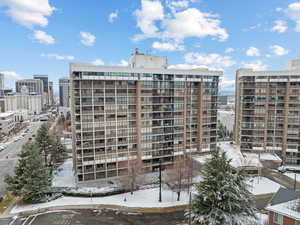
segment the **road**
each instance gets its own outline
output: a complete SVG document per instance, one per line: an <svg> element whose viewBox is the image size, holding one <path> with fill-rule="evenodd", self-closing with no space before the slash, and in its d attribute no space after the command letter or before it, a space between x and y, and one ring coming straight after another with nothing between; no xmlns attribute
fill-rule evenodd
<svg viewBox="0 0 300 225"><path fill-rule="evenodd" d="M29 126L26 128L29 128L29 132L23 137L19 139L21 140L14 141L14 138L20 136L18 133L15 137L11 137L5 144L7 147L1 152L0 153L0 194L4 194L6 185L4 182L4 178L8 173L9 175L13 174L13 172L18 160L18 155L21 151L22 150L22 146L27 142L32 135L36 133L42 122L31 122ZM1 143L2 146L4 143ZM22 130L21 133L23 132Z"/></svg>
<svg viewBox="0 0 300 225"><path fill-rule="evenodd" d="M119 211L110 210L106 209L107 210L82 210L57 212L50 212L45 214L37 215L33 215L29 217L25 218L18 218L16 221L12 222L12 225L139 225L143 224L152 225L172 225L183 224L184 219L184 212L182 211L175 212L169 213L131 213Z"/></svg>

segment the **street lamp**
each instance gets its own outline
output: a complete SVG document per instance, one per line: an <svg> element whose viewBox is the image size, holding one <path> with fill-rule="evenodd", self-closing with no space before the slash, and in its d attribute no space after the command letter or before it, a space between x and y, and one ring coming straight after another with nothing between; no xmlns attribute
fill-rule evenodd
<svg viewBox="0 0 300 225"><path fill-rule="evenodd" d="M161 165L162 161L163 160L159 159L159 202L163 201L162 200L162 195L161 190L162 192L161 178L161 168L162 170Z"/></svg>

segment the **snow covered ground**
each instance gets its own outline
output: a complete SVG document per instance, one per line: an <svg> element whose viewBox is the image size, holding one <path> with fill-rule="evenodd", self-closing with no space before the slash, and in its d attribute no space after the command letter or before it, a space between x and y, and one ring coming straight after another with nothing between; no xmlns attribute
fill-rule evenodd
<svg viewBox="0 0 300 225"><path fill-rule="evenodd" d="M293 179L294 180L295 179L295 175L296 175L296 179L299 183L300 181L300 174L298 173L287 172L283 174Z"/></svg>
<svg viewBox="0 0 300 225"><path fill-rule="evenodd" d="M52 182L52 186L55 187L74 187L76 186L74 174L72 169L73 165L73 163L72 158L68 158L61 166L59 166L53 176Z"/></svg>
<svg viewBox="0 0 300 225"><path fill-rule="evenodd" d="M263 177L253 177L255 178L251 178L247 183L252 187L250 187L250 191L255 195L260 195L265 194L276 193L280 187L280 184L277 183L267 178Z"/></svg>
<svg viewBox="0 0 300 225"><path fill-rule="evenodd" d="M37 210L50 207L65 206L90 205L114 205L128 207L156 208L165 207L170 207L180 205L184 205L188 204L188 200L189 198L187 192L182 192L181 197L181 201L176 201L177 197L177 194L167 189L163 189L162 194L162 203L158 202L159 192L159 188L150 189L135 191L133 195L129 193L114 195L106 197L92 198L65 197L60 198L50 202L31 205L17 206L12 209L11 213L18 213L26 211Z"/></svg>

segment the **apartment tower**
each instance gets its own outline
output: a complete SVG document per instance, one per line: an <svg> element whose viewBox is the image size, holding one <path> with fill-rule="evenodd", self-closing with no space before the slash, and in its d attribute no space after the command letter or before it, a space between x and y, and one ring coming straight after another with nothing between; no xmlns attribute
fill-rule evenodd
<svg viewBox="0 0 300 225"><path fill-rule="evenodd" d="M161 162L163 168L172 165L175 157L181 155L204 151L208 151L216 146L217 134L217 119L218 87L220 72L203 69L184 70L168 69L166 57L147 55L137 52L132 54L129 67L115 67L95 66L90 64L70 63L71 109L72 113L74 167L78 182L122 176L127 175L129 166L133 161L137 159L143 162L143 168L147 173L156 170Z"/></svg>
<svg viewBox="0 0 300 225"><path fill-rule="evenodd" d="M289 64L288 70L278 71L254 71L250 69L241 69L236 72L236 101L235 106L236 110L235 121L235 141L240 147L242 151L260 152L269 151L274 152L280 156L287 163L294 163L300 164L300 66L300 60L292 60Z"/></svg>
<svg viewBox="0 0 300 225"><path fill-rule="evenodd" d="M70 105L69 101L70 97L70 82L69 78L65 77L67 78L60 78L59 81L59 105L63 107L69 107Z"/></svg>

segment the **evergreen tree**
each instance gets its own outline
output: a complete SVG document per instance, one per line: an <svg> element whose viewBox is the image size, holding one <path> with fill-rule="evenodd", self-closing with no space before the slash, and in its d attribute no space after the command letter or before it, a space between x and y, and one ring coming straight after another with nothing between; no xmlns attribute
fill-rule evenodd
<svg viewBox="0 0 300 225"><path fill-rule="evenodd" d="M50 178L48 169L45 166L40 155L38 147L35 144L31 143L25 145L20 156L19 163L16 168L14 176L6 176L5 181L8 185L7 189L16 195L22 198L25 202L29 202L33 203L42 201L50 185Z"/></svg>
<svg viewBox="0 0 300 225"><path fill-rule="evenodd" d="M48 165L48 161L47 159L51 149L52 145L53 144L51 139L49 135L49 132L48 128L46 124L43 124L39 129L37 133L36 140L35 138L38 148L39 146L40 151L44 156L44 161L45 165Z"/></svg>
<svg viewBox="0 0 300 225"><path fill-rule="evenodd" d="M54 164L59 162L60 158L62 158L63 154L66 152L66 148L65 147L58 138L57 136L56 141L55 139L51 145L52 146L51 149L51 153L50 151L51 157L51 163Z"/></svg>
<svg viewBox="0 0 300 225"><path fill-rule="evenodd" d="M246 181L247 177L243 171L241 172L233 173L230 164L230 160L226 159L225 153L221 154L219 149L217 149L212 151L212 158L205 163L202 171L203 181L196 185L197 194L192 202L191 210L187 211L186 215L191 217L194 223L199 223L203 225L257 225L259 224L255 215L254 197L248 190L248 186L245 181Z"/></svg>

